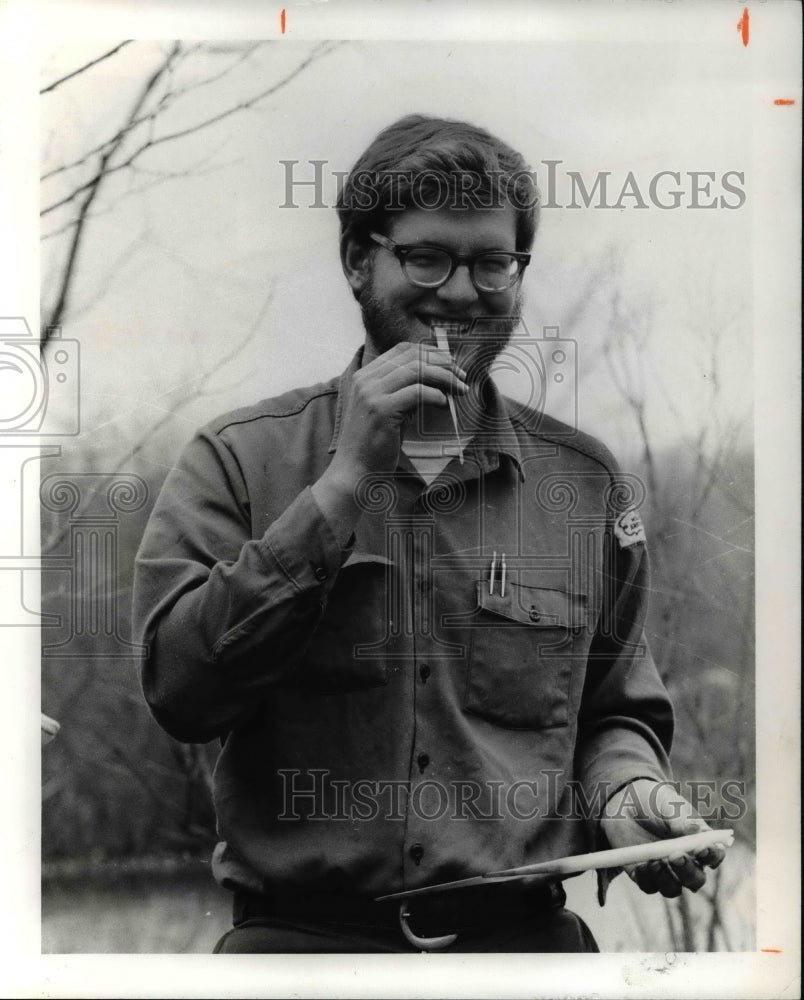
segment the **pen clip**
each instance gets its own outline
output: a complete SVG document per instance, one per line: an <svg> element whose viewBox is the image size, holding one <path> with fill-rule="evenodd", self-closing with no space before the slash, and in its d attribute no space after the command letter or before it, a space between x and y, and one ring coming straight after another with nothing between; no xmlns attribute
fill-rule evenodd
<svg viewBox="0 0 804 1000"><path fill-rule="evenodd" d="M497 554L496 549L493 554L490 571L489 586L489 595L492 595L494 591L495 571L496 570Z"/></svg>

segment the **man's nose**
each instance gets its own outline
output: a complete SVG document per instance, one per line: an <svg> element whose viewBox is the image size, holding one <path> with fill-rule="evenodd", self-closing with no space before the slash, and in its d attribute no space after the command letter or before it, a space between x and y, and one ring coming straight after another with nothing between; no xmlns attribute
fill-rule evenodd
<svg viewBox="0 0 804 1000"><path fill-rule="evenodd" d="M478 298L477 290L472 282L469 267L465 264L460 264L448 281L437 289L437 295L443 301L449 302L454 305L468 305L474 303Z"/></svg>

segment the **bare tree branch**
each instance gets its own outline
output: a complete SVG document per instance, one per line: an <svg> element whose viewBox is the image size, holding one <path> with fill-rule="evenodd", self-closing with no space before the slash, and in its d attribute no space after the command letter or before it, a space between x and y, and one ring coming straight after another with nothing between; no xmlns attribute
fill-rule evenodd
<svg viewBox="0 0 804 1000"><path fill-rule="evenodd" d="M88 188L87 195L79 207L78 222L72 235L56 301L46 322L46 329L59 326L67 307L74 271L90 208L107 176L107 165L123 140L122 137L102 155L100 167ZM151 93L163 77L168 72L173 61L181 50L181 43L175 43L164 60L146 81L128 116L129 121L134 119Z"/></svg>
<svg viewBox="0 0 804 1000"><path fill-rule="evenodd" d="M329 53L341 43L322 43L315 47L311 54L281 80L248 99L230 107L225 110L178 131L160 136L149 138L119 163L109 167L109 160L120 145L120 141L116 142L113 150L103 155L98 169L92 178L76 187L72 192L41 210L40 215L44 216L70 203L85 191L94 189L102 177L111 175L129 167L144 153L148 150L193 134L217 124L235 114L251 108L286 85L311 64ZM118 141L129 135L136 122L131 118L118 135ZM152 123L155 119L155 114L141 120Z"/></svg>
<svg viewBox="0 0 804 1000"><path fill-rule="evenodd" d="M276 83L250 98L233 106L226 110L199 122L185 129L159 137L137 151L137 155L149 148L195 133L202 129L209 127L240 111L247 110L285 86L311 64L331 52L342 43L338 42L325 42L315 47L307 58L300 63L289 73Z"/></svg>
<svg viewBox="0 0 804 1000"><path fill-rule="evenodd" d="M168 181L185 178L189 176L202 177L219 171L238 161L230 160L217 163L204 169L204 165L207 164L219 154L226 144L222 141L216 145L210 153L181 171L171 171L150 169L135 164L129 165L133 174L142 174L151 177L149 181L133 187L116 197L113 202L87 215L87 223L106 216L115 211L118 205L129 198L133 197ZM41 235L41 242L53 239L68 232L78 224L79 219L71 219L57 228Z"/></svg>
<svg viewBox="0 0 804 1000"><path fill-rule="evenodd" d="M158 107L138 117L122 127L112 136L84 153L77 159L50 169L41 175L40 180L45 181L59 174L76 168L85 164L93 157L101 153L112 143L116 141L128 131L129 135L136 127L152 120L157 112L162 111L178 102L182 98L224 78L252 55L258 48L272 43L266 41L259 41L248 47L240 56L221 71L166 94ZM184 50L183 57L189 57L198 47Z"/></svg>
<svg viewBox="0 0 804 1000"><path fill-rule="evenodd" d="M100 190L111 176L126 169L133 169L137 160L150 149L180 139L216 125L230 116L253 107L285 86L314 62L328 54L343 43L324 42L316 45L302 61L278 81L249 98L186 128L162 135L153 135L158 115L180 97L225 75L255 51L257 45L252 45L235 62L219 73L183 88L167 87L154 108L144 114L144 108L159 83L171 77L177 63L194 50L183 48L181 43L175 43L166 57L149 78L126 118L125 123L111 139L96 148L99 160L91 178L77 186L68 194L44 208L40 214L45 215L71 204L77 204L75 217L55 230L53 234L71 234L53 307L44 316L44 340L48 339L48 330L60 326L68 309L77 261L86 229L93 216L91 211ZM134 129L147 124L151 133L119 162L114 161ZM93 153L88 153L69 166L77 166L92 158Z"/></svg>
<svg viewBox="0 0 804 1000"><path fill-rule="evenodd" d="M234 343L230 350L198 379L192 392L184 392L172 407L166 407L164 413L139 438L137 442L120 457L108 474L113 476L120 472L134 458L139 455L148 443L189 404L217 392L208 388L214 376L219 375L223 369L243 351L259 332L273 299L274 287L270 286L261 307L244 337ZM71 531L69 521L42 541L42 552L47 553L55 552L68 536ZM95 434L101 428L95 427Z"/></svg>
<svg viewBox="0 0 804 1000"><path fill-rule="evenodd" d="M629 406L638 426L643 450L643 464L648 478L648 493L653 503L658 496L658 479L655 457L647 424L647 403L645 390L644 349L650 327L649 321L642 312L638 317L627 310L622 302L617 282L612 289L611 313L611 333L603 348L603 355L615 384Z"/></svg>
<svg viewBox="0 0 804 1000"><path fill-rule="evenodd" d="M85 72L94 66L114 55L133 40L125 40L114 48L66 75L58 79L46 87L40 90L41 95L51 92L59 86L69 80Z"/></svg>

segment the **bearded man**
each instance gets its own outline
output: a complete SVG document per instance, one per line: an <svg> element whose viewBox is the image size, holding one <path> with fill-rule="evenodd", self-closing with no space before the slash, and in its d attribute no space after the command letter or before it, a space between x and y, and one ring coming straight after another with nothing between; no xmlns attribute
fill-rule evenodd
<svg viewBox="0 0 804 1000"><path fill-rule="evenodd" d="M226 414L197 433L166 480L138 554L134 615L148 649L142 672L144 694L159 724L180 741L222 741L214 782L220 842L212 859L215 876L234 893L234 926L218 944L218 952L558 951L597 950L586 924L566 909L560 881L535 878L430 893L399 904L378 897L599 848L640 843L706 828L668 784L673 709L642 637L649 566L633 488L602 444L540 411L502 397L489 374L520 320L521 282L538 222L538 191L521 155L483 129L459 122L410 115L381 132L356 164L339 195L342 265L366 327L364 343L342 377ZM716 847L628 869L642 890L672 896L701 886L724 852ZM602 899L611 871L599 879Z"/></svg>

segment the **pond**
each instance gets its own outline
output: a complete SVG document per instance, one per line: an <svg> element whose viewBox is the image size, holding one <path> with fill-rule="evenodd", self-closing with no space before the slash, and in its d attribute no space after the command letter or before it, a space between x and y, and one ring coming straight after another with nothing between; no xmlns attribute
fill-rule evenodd
<svg viewBox="0 0 804 1000"><path fill-rule="evenodd" d="M94 873L91 877L47 878L42 889L42 952L48 954L101 953L209 954L224 932L231 927L231 894L214 883L208 866L200 864L184 872ZM569 908L584 918L603 952L675 952L681 949L681 919L679 902L642 894L624 875L613 881L605 908L598 907L594 873L565 881ZM686 894L687 918L692 924L697 949L748 951L755 949L754 853L739 845L734 845L723 866L718 889L719 928L713 937L709 931L713 912L710 900L714 879L697 896Z"/></svg>
<svg viewBox="0 0 804 1000"><path fill-rule="evenodd" d="M218 886L207 871L199 875L161 876L147 875L114 879L106 883L95 878L86 881L48 882L42 887L42 952L49 954L88 953L166 953L170 954L211 953L216 942L231 925L231 894Z"/></svg>

